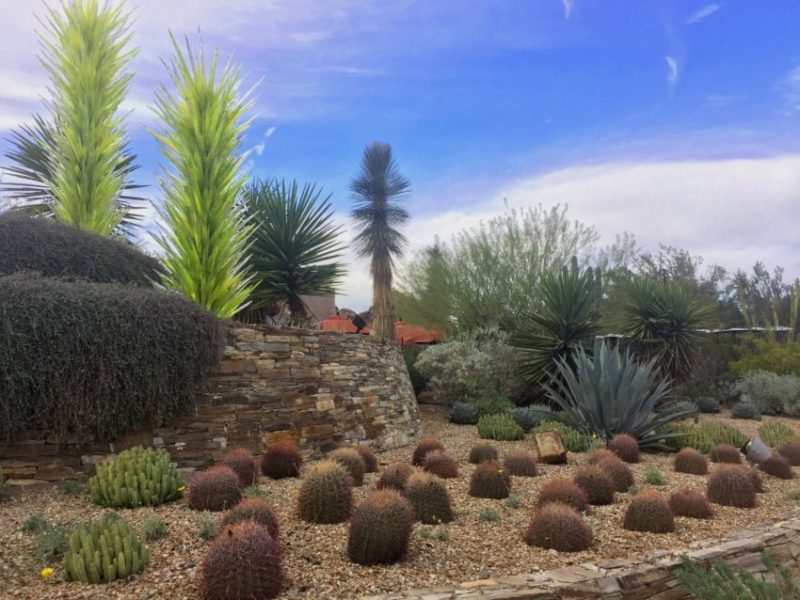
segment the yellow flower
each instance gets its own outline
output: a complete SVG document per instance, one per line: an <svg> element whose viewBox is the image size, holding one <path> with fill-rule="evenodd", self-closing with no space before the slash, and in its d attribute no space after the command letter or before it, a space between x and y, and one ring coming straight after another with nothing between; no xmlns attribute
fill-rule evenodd
<svg viewBox="0 0 800 600"><path fill-rule="evenodd" d="M181 492L185 491L186 487L187 486L179 486L181 487L177 488L179 492Z"/></svg>
<svg viewBox="0 0 800 600"><path fill-rule="evenodd" d="M43 579L49 579L52 575L54 571L54 569L49 567L44 567L46 568L41 569L40 574Z"/></svg>

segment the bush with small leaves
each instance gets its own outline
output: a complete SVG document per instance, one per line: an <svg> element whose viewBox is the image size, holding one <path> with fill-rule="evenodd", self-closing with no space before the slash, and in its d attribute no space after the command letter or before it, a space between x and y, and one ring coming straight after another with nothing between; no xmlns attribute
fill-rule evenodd
<svg viewBox="0 0 800 600"><path fill-rule="evenodd" d="M417 519L426 524L448 523L453 520L453 515L448 491L441 479L426 473L415 473L408 480L403 493L410 503Z"/></svg>
<svg viewBox="0 0 800 600"><path fill-rule="evenodd" d="M709 454L710 461L717 463L736 464L741 464L742 460L741 452L735 447L725 443L721 443L713 447Z"/></svg>
<svg viewBox="0 0 800 600"><path fill-rule="evenodd" d="M658 486L663 486L667 484L666 478L659 468L655 465L651 464L645 470L643 477L643 482L649 485Z"/></svg>
<svg viewBox="0 0 800 600"><path fill-rule="evenodd" d="M718 401L712 397L704 396L696 398L695 402L700 412L709 414L718 413L721 411L720 405Z"/></svg>
<svg viewBox="0 0 800 600"><path fill-rule="evenodd" d="M479 516L479 520L482 522L497 522L500 520L500 516L498 512L490 507L485 507L480 510Z"/></svg>
<svg viewBox="0 0 800 600"><path fill-rule="evenodd" d="M508 415L519 425L523 432L527 433L540 421L528 407L517 407L509 410Z"/></svg>
<svg viewBox="0 0 800 600"><path fill-rule="evenodd" d="M84 489L83 485L79 482L74 480L64 480L58 483L58 488L59 492L65 495L72 496L78 496L83 493Z"/></svg>
<svg viewBox="0 0 800 600"><path fill-rule="evenodd" d="M150 448L135 447L121 452L114 458L110 458L97 465L96 474L89 481L89 487L94 503L109 508L153 506L181 498L183 485L181 476L176 467L171 461L169 453L164 450L155 450Z"/></svg>
<svg viewBox="0 0 800 600"><path fill-rule="evenodd" d="M237 524L226 528L216 537L202 563L198 575L198 586L202 600L230 600L273 599L280 595L283 582L283 568L281 554L276 540L272 538L266 528L251 522Z"/></svg>
<svg viewBox="0 0 800 600"><path fill-rule="evenodd" d="M622 461L615 457L603 459L596 464L612 481L617 492L626 492L630 487L634 485L634 478L633 473L629 467Z"/></svg>
<svg viewBox="0 0 800 600"><path fill-rule="evenodd" d="M476 425L480 417L478 408L473 402L455 402L450 409L448 414L450 422L462 425Z"/></svg>
<svg viewBox="0 0 800 600"><path fill-rule="evenodd" d="M446 450L438 439L431 437L423 437L418 442L413 453L412 460L412 465L417 466L423 466L426 456L429 452L438 451L444 452Z"/></svg>
<svg viewBox="0 0 800 600"><path fill-rule="evenodd" d="M228 466L214 466L196 475L189 488L187 496L188 506L194 510L221 511L231 508L241 500L242 494L239 485L239 479L235 472Z"/></svg>
<svg viewBox="0 0 800 600"><path fill-rule="evenodd" d="M736 419L761 420L761 413L758 406L754 402L747 400L743 400L733 405L731 409L731 416Z"/></svg>
<svg viewBox="0 0 800 600"><path fill-rule="evenodd" d="M640 454L640 450L638 442L634 437L628 434L615 434L608 443L608 449L615 453L620 459L628 463L635 463L639 462Z"/></svg>
<svg viewBox="0 0 800 600"><path fill-rule="evenodd" d="M298 515L301 520L314 523L327 524L337 523L345 521L350 517L352 510L352 494L351 479L346 469L340 463L330 460L324 460L313 465L303 479L300 488L298 498Z"/></svg>
<svg viewBox="0 0 800 600"><path fill-rule="evenodd" d="M780 446L777 452L782 456L793 466L800 466L800 442L787 442Z"/></svg>
<svg viewBox="0 0 800 600"><path fill-rule="evenodd" d="M509 508L514 509L519 508L520 504L519 498L512 494L504 500L504 505Z"/></svg>
<svg viewBox="0 0 800 600"><path fill-rule="evenodd" d="M623 519L623 527L628 530L634 531L656 533L666 533L673 532L675 528L673 515L669 504L661 495L654 492L645 491L635 496L629 504Z"/></svg>
<svg viewBox="0 0 800 600"><path fill-rule="evenodd" d="M445 479L458 477L458 465L456 461L445 453L438 450L427 453L423 466L424 470L437 476Z"/></svg>
<svg viewBox="0 0 800 600"><path fill-rule="evenodd" d="M356 507L351 518L348 542L348 554L351 561L364 565L385 564L399 561L406 554L414 520L414 512L409 502L396 491L385 489L371 492L362 503Z"/></svg>
<svg viewBox="0 0 800 600"><path fill-rule="evenodd" d="M355 447L355 449L361 457L364 463L366 473L377 473L379 470L378 459L371 447L364 445L359 445Z"/></svg>
<svg viewBox="0 0 800 600"><path fill-rule="evenodd" d="M590 504L595 505L605 505L614 503L614 494L616 487L612 479L597 465L589 465L577 473L574 478L575 483L585 491Z"/></svg>
<svg viewBox="0 0 800 600"><path fill-rule="evenodd" d="M86 583L106 583L119 579L125 579L143 570L149 561L149 553L147 548L139 539L128 522L113 513L107 513L98 520L75 527L68 536L68 549L64 555L64 573L66 581L80 581Z"/></svg>
<svg viewBox="0 0 800 600"><path fill-rule="evenodd" d="M788 460L776 452L773 452L770 458L758 466L761 471L776 478L788 480L793 478L794 476L791 466Z"/></svg>
<svg viewBox="0 0 800 600"><path fill-rule="evenodd" d="M499 461L488 461L477 465L471 476L469 488L469 494L474 497L497 499L507 498L510 494L511 482L511 477Z"/></svg>
<svg viewBox="0 0 800 600"><path fill-rule="evenodd" d="M482 417L478 422L477 427L480 438L504 441L509 441L520 440L524 438L524 433L521 427L516 423L512 417L507 414L493 414Z"/></svg>
<svg viewBox="0 0 800 600"><path fill-rule="evenodd" d="M377 489L394 489L401 492L404 489L408 479L414 473L414 469L410 466L404 463L395 463L386 467L375 485Z"/></svg>
<svg viewBox="0 0 800 600"><path fill-rule="evenodd" d="M670 508L675 516L702 519L710 519L713 515L713 511L708 501L704 495L692 490L685 489L670 496L669 503Z"/></svg>
<svg viewBox="0 0 800 600"><path fill-rule="evenodd" d="M291 442L279 442L268 448L262 458L261 465L261 470L264 475L273 479L279 479L299 476L301 467L303 463L303 459L296 445Z"/></svg>
<svg viewBox="0 0 800 600"><path fill-rule="evenodd" d="M525 451L516 449L518 450L510 450L506 455L504 459L504 466L506 470L511 476L534 477L539 474L535 456Z"/></svg>
<svg viewBox="0 0 800 600"><path fill-rule="evenodd" d="M588 509L589 499L587 493L572 480L562 478L549 481L542 486L538 496L537 505L542 506L549 503L561 503L570 506L576 510L584 513Z"/></svg>
<svg viewBox="0 0 800 600"><path fill-rule="evenodd" d="M610 450L606 448L598 448L593 451L590 455L588 459L588 464L596 464L606 459L611 459L615 460L620 461L619 457L614 453Z"/></svg>
<svg viewBox="0 0 800 600"><path fill-rule="evenodd" d="M707 486L707 497L711 502L725 506L730 506L740 508L754 508L756 504L756 492L750 477L744 469L735 465L722 465L709 475Z"/></svg>
<svg viewBox="0 0 800 600"><path fill-rule="evenodd" d="M228 451L221 461L222 464L229 467L239 476L240 486L245 488L257 482L257 469L255 460L253 455L250 451L243 448L237 448Z"/></svg>
<svg viewBox="0 0 800 600"><path fill-rule="evenodd" d="M692 448L683 448L675 455L674 462L674 469L676 472L696 475L706 475L708 472L708 459L700 452Z"/></svg>
<svg viewBox="0 0 800 600"><path fill-rule="evenodd" d="M758 435L765 444L772 448L776 448L788 442L794 442L800 444L800 432L799 432L784 422L772 420L761 424L758 429Z"/></svg>
<svg viewBox="0 0 800 600"><path fill-rule="evenodd" d="M249 486L243 490L243 495L246 497L265 498L269 498L269 493L256 484Z"/></svg>
<svg viewBox="0 0 800 600"><path fill-rule="evenodd" d="M154 513L146 518L142 526L142 532L146 541L151 542L165 538L167 535L167 528L165 522Z"/></svg>
<svg viewBox="0 0 800 600"><path fill-rule="evenodd" d="M351 478L353 485L357 487L362 485L365 471L365 464L359 453L355 449L349 448L340 448L329 453L327 458L339 463L346 468Z"/></svg>
<svg viewBox="0 0 800 600"><path fill-rule="evenodd" d="M748 441L748 437L736 428L718 420L706 420L697 424L671 423L664 432L680 434L674 437L666 438L664 443L677 450L687 446L705 453L709 452L716 444L726 443L738 448L744 445Z"/></svg>
<svg viewBox="0 0 800 600"><path fill-rule="evenodd" d="M474 445L471 449L467 460L472 464L478 464L487 460L498 460L498 452L496 446L484 441L480 441Z"/></svg>
<svg viewBox="0 0 800 600"><path fill-rule="evenodd" d="M578 512L566 505L558 503L549 503L536 510L523 539L528 545L565 552L576 552L588 549L592 545L593 535L590 527Z"/></svg>
<svg viewBox="0 0 800 600"><path fill-rule="evenodd" d="M216 535L217 529L216 522L213 517L208 511L204 511L199 520L199 537L206 541L212 540Z"/></svg>
<svg viewBox="0 0 800 600"><path fill-rule="evenodd" d="M277 541L279 534L279 525L272 506L265 500L257 498L245 498L224 515L220 525L220 529L224 530L237 524L247 522L253 522L266 528L273 540Z"/></svg>

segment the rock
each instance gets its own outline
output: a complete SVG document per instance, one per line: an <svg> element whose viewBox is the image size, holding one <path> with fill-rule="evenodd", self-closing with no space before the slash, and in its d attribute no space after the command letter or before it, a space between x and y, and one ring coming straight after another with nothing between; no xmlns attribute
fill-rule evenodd
<svg viewBox="0 0 800 600"><path fill-rule="evenodd" d="M564 447L559 434L555 431L546 431L535 435L535 442L538 455L541 462L552 464L562 464L567 462L567 453Z"/></svg>

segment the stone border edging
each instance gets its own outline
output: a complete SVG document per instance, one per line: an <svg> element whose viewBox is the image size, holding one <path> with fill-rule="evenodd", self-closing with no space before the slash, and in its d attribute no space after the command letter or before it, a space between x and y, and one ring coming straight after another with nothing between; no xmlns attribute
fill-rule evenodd
<svg viewBox="0 0 800 600"><path fill-rule="evenodd" d="M753 573L762 573L766 570L760 558L764 551L778 564L800 575L800 510L776 516L776 521L750 529L733 532L723 542L691 550L676 551L658 550L643 559L617 559L565 567L543 572L467 582L456 585L364 597L364 600L562 600L572 599L643 600L680 600L692 597L676 578L675 571L680 564L680 555L685 554L693 561L708 564L722 558L735 571L743 569Z"/></svg>

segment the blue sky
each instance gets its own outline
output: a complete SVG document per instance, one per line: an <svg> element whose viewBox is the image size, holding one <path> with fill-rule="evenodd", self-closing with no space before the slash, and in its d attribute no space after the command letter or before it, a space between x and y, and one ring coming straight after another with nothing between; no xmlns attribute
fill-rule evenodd
<svg viewBox="0 0 800 600"><path fill-rule="evenodd" d="M160 156L146 128L157 126L149 109L156 86L167 79L160 57L169 57L168 29L201 42L242 64L249 86L257 83L254 119L246 145L253 152L248 167L253 174L316 181L329 190L343 222L350 203L346 185L356 170L363 146L376 138L390 142L414 189L408 203L414 220L407 229L413 250L495 215L507 201L512 207L569 202L571 216L596 226L606 242L622 231L632 232L644 249L662 242L685 247L727 267L750 267L756 259L785 266L792 277L800 275L800 40L800 3L792 0L699 2L688 0L482 0L464 1L318 0L140 0L126 3L135 11L136 76L127 107L131 141L143 167L140 180L151 184ZM40 1L1 0L0 45L0 137L39 108L46 81L35 59L35 16L44 12ZM366 266L348 257L352 268L340 303L362 309L370 302ZM157 203L159 190L153 185L147 193Z"/></svg>

